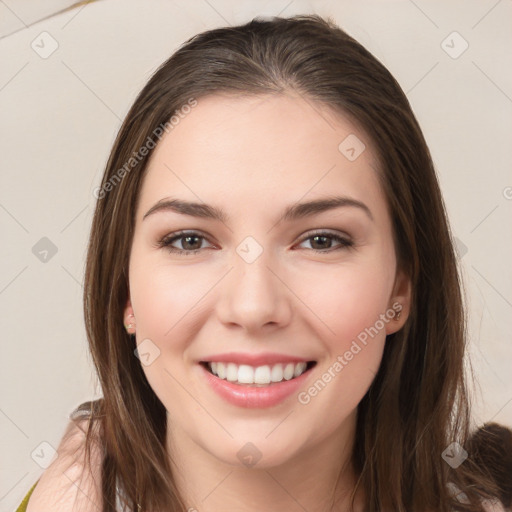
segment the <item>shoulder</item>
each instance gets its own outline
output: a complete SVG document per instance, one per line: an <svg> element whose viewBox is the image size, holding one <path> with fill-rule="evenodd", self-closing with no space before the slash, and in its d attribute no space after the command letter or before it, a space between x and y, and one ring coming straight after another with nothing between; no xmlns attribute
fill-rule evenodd
<svg viewBox="0 0 512 512"><path fill-rule="evenodd" d="M68 512L78 510L85 512L92 511L96 512L102 509L101 494L101 451L99 443L95 440L91 443L90 465L86 464L85 453L86 455L85 445L86 433L91 419L81 416L70 420L57 449L57 456L41 476L30 497L26 512ZM91 425L94 435L98 436L98 430L95 426Z"/></svg>

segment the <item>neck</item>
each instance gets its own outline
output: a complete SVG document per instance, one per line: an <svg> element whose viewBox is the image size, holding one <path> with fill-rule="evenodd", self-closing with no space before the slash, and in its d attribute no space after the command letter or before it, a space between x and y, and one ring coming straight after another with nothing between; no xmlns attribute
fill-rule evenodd
<svg viewBox="0 0 512 512"><path fill-rule="evenodd" d="M176 428L168 430L167 443L177 487L190 511L215 512L222 510L236 510L242 512L297 510L306 510L310 512L350 512L351 495L356 482L351 460L351 455L354 441L356 410L342 426L329 437L317 444L301 450L294 456L278 465L259 468L257 464L251 467L227 464L206 451L185 433ZM362 510L362 490L358 489L353 512Z"/></svg>

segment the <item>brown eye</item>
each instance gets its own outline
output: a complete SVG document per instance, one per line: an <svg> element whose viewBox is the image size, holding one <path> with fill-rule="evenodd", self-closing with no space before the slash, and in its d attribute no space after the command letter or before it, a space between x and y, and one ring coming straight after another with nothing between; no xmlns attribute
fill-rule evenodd
<svg viewBox="0 0 512 512"><path fill-rule="evenodd" d="M198 233L196 232L179 232L181 233L172 234L165 237L159 241L158 246L167 248L168 251L172 253L188 255L195 254L203 248L202 243L206 238ZM181 245L182 249L172 246L176 241Z"/></svg>
<svg viewBox="0 0 512 512"><path fill-rule="evenodd" d="M327 232L316 232L303 239L302 243L311 240L311 250L312 250L318 253L325 253L352 247L355 244L349 239L333 233ZM339 246L332 247L333 241L337 242Z"/></svg>

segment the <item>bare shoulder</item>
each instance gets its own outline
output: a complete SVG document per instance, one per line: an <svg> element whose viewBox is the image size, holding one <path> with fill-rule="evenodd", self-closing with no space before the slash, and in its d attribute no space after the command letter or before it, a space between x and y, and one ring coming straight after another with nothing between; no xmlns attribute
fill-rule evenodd
<svg viewBox="0 0 512 512"><path fill-rule="evenodd" d="M70 421L57 449L57 456L41 476L28 502L27 512L82 512L97 511L102 509L100 473L101 467L101 450L96 440L91 444L90 461L90 466L86 464L85 453L85 442L87 429L90 421L87 417ZM95 427L95 440L99 434Z"/></svg>

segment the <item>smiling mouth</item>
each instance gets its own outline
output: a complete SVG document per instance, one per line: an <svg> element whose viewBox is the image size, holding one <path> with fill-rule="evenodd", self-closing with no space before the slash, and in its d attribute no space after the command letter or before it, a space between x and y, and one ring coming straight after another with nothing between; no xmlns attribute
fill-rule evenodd
<svg viewBox="0 0 512 512"><path fill-rule="evenodd" d="M269 386L280 383L284 381L289 381L299 377L311 369L316 365L316 361L293 363L282 363L270 365L253 366L228 362L213 362L203 361L199 363L210 373L223 380L239 385L257 387Z"/></svg>

